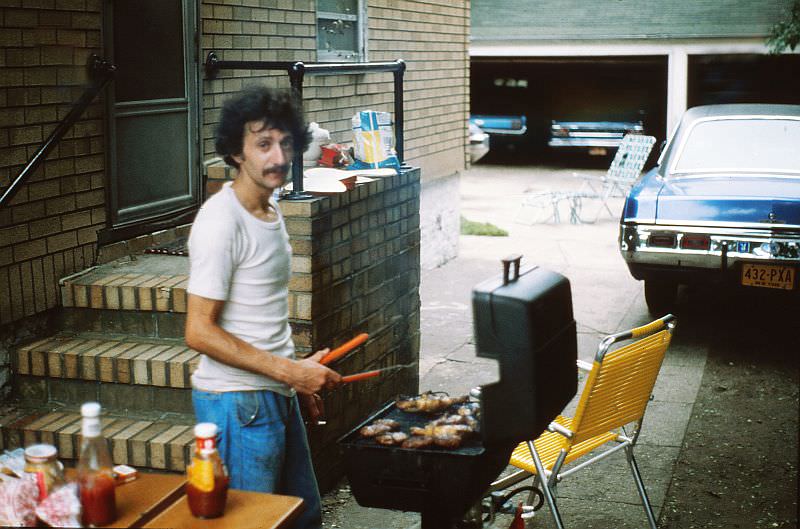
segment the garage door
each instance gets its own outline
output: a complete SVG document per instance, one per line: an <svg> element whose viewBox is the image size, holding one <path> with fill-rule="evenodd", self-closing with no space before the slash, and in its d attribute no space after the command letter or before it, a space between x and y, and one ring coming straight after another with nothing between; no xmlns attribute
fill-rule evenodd
<svg viewBox="0 0 800 529"><path fill-rule="evenodd" d="M767 55L742 54L738 55L697 55L689 57L689 78L688 103L689 107L705 104L739 103L769 103L800 104L800 55Z"/></svg>
<svg viewBox="0 0 800 529"><path fill-rule="evenodd" d="M654 135L661 139L665 136L667 71L667 61L665 56L642 56L638 57L597 57L473 58L471 64L471 114L522 114L528 118L528 149L541 150L546 147L551 120L596 121L602 120L625 121L643 121L646 133Z"/></svg>

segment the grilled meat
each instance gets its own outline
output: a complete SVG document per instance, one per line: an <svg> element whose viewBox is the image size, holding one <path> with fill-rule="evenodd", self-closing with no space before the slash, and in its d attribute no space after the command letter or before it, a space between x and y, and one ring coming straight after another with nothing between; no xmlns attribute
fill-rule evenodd
<svg viewBox="0 0 800 529"><path fill-rule="evenodd" d="M412 435L421 436L439 437L456 436L462 437L474 433L474 430L467 425L461 424L435 424L435 421L425 425L425 427L411 427L410 432Z"/></svg>
<svg viewBox="0 0 800 529"><path fill-rule="evenodd" d="M479 414L479 410L478 412L477 404L469 405L471 404L466 404L459 407L456 412L458 415L472 417Z"/></svg>
<svg viewBox="0 0 800 529"><path fill-rule="evenodd" d="M415 397L404 399L398 399L396 402L396 407L401 410L408 412L417 412L434 413L442 411L452 405L466 402L469 397L467 396L452 397L441 394L435 394L431 392L427 392Z"/></svg>
<svg viewBox="0 0 800 529"><path fill-rule="evenodd" d="M463 438L458 435L443 435L439 436L433 437L434 444L439 447L452 450L459 448L462 442Z"/></svg>
<svg viewBox="0 0 800 529"><path fill-rule="evenodd" d="M373 437L388 433L400 427L400 423L397 421L389 419L379 419L368 425L363 427L359 430L359 434L363 437Z"/></svg>
<svg viewBox="0 0 800 529"><path fill-rule="evenodd" d="M437 419L431 422L431 424L438 425L451 425L455 424L466 425L473 431L478 431L478 421L471 415L462 415L457 413L455 414L444 415Z"/></svg>
<svg viewBox="0 0 800 529"><path fill-rule="evenodd" d="M403 432L388 432L375 437L376 442L382 445L388 446L392 446L399 445L408 439L409 435Z"/></svg>
<svg viewBox="0 0 800 529"><path fill-rule="evenodd" d="M401 448L414 449L418 449L430 447L434 444L434 438L427 436L411 436L401 444Z"/></svg>

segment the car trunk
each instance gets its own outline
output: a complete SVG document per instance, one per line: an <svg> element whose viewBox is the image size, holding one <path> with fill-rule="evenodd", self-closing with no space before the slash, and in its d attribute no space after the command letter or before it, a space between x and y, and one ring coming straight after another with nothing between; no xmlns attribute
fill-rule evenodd
<svg viewBox="0 0 800 529"><path fill-rule="evenodd" d="M687 177L670 179L661 188L658 194L656 214L656 224L672 224L689 220L694 224L701 224L705 222L742 224L747 223L763 223L766 227L770 225L800 225L800 178L758 176L754 175L719 175L721 176Z"/></svg>

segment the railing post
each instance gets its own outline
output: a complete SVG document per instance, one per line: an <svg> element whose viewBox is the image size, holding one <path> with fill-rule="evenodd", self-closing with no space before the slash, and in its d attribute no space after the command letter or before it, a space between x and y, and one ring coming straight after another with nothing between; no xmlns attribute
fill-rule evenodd
<svg viewBox="0 0 800 529"><path fill-rule="evenodd" d="M403 78L406 67L405 63L402 59L398 59L399 67L393 71L394 85L394 108L395 118L396 150L400 165L404 164L404 117L403 86Z"/></svg>
<svg viewBox="0 0 800 529"><path fill-rule="evenodd" d="M304 192L303 185L303 153L295 150L292 166L292 190L286 195L282 197L285 200L300 200L312 198L311 194ZM293 93L302 112L303 94L303 85L305 70L305 64L300 61L293 63L288 72Z"/></svg>

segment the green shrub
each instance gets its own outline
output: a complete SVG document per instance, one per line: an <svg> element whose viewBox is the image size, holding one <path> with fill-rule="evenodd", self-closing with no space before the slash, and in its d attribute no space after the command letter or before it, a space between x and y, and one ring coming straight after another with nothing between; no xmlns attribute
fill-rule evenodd
<svg viewBox="0 0 800 529"><path fill-rule="evenodd" d="M460 231L462 235L495 236L508 236L508 232L490 223L482 223L468 220L462 216L461 219L461 229Z"/></svg>

